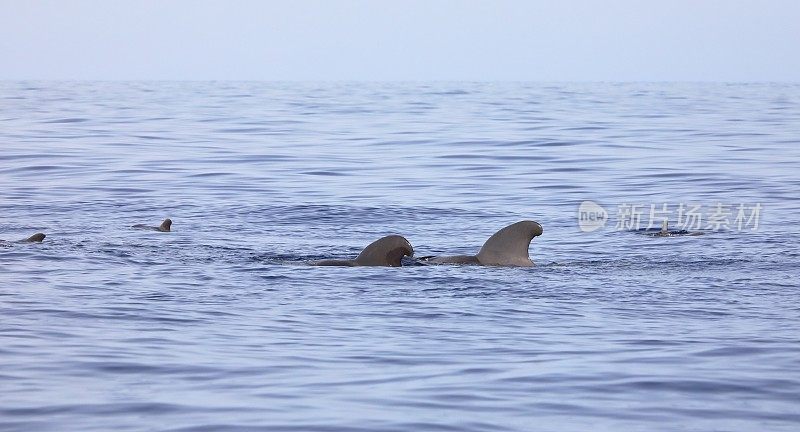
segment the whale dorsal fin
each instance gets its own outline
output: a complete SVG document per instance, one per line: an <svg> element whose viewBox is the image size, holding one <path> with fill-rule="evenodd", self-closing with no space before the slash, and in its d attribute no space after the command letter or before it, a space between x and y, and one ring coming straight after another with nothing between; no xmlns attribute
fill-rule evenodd
<svg viewBox="0 0 800 432"><path fill-rule="evenodd" d="M159 227L159 231L169 232L172 223L171 219L167 218L168 219L165 219Z"/></svg>
<svg viewBox="0 0 800 432"><path fill-rule="evenodd" d="M355 264L361 266L384 266L399 267L403 256L413 256L413 248L409 242L403 237L398 235L390 235L379 239L365 247L355 260Z"/></svg>
<svg viewBox="0 0 800 432"><path fill-rule="evenodd" d="M669 232L668 225L668 220L666 217L663 221L662 226L660 233L663 235L669 234L667 233Z"/></svg>
<svg viewBox="0 0 800 432"><path fill-rule="evenodd" d="M24 242L41 242L45 239L46 235L42 233L37 233L24 240Z"/></svg>
<svg viewBox="0 0 800 432"><path fill-rule="evenodd" d="M529 257L528 250L531 240L536 236L541 235L543 231L541 225L535 221L525 220L513 224L501 229L494 234L485 242L477 256L480 263L484 265L525 266L532 266L533 264Z"/></svg>

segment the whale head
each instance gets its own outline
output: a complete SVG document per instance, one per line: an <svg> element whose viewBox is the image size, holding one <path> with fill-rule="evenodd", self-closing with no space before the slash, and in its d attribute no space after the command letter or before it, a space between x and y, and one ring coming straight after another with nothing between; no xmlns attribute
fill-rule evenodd
<svg viewBox="0 0 800 432"><path fill-rule="evenodd" d="M390 235L379 239L365 247L354 261L357 266L381 266L400 267L403 256L413 257L413 248L409 242L404 237L397 235Z"/></svg>

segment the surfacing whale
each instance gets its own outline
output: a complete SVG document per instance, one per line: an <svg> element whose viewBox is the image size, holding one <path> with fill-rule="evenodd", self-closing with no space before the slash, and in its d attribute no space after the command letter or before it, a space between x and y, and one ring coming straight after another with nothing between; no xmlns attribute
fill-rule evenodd
<svg viewBox="0 0 800 432"><path fill-rule="evenodd" d="M403 256L413 257L413 248L409 242L403 237L398 235L390 235L381 238L368 245L355 259L349 260L329 259L311 262L310 265L321 266L379 266L400 267Z"/></svg>
<svg viewBox="0 0 800 432"><path fill-rule="evenodd" d="M435 264L459 264L493 266L530 267L534 265L528 254L529 245L533 238L543 233L542 226L536 221L524 220L505 227L493 234L484 244L476 256L437 256L424 258L424 262Z"/></svg>
<svg viewBox="0 0 800 432"><path fill-rule="evenodd" d="M24 240L20 240L19 243L31 243L36 242L41 243L46 237L47 236L43 233L37 233Z"/></svg>
<svg viewBox="0 0 800 432"><path fill-rule="evenodd" d="M697 231L677 230L669 230L668 219L664 219L660 230L653 232L652 230L644 229L645 234L655 237L664 237L687 236L697 236L702 235L705 233Z"/></svg>
<svg viewBox="0 0 800 432"><path fill-rule="evenodd" d="M172 223L171 219L168 218L163 221L161 225L157 227L141 224L133 225L132 228L152 230L163 232L170 232L170 228Z"/></svg>
<svg viewBox="0 0 800 432"><path fill-rule="evenodd" d="M9 246L13 243L41 243L45 239L46 235L43 233L37 233L27 238L17 241L13 241L0 240L0 246Z"/></svg>

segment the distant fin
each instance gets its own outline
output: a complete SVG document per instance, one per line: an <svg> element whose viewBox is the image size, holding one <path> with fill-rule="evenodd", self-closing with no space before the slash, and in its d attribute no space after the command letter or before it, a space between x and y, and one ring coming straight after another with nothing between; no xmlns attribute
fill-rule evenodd
<svg viewBox="0 0 800 432"><path fill-rule="evenodd" d="M664 235L669 233L668 224L668 220L666 217L663 221L661 230L661 234Z"/></svg>
<svg viewBox="0 0 800 432"><path fill-rule="evenodd" d="M476 256L482 265L517 266L532 266L533 262L530 260L528 251L530 243L533 238L542 234L543 230L540 224L534 221L526 220L510 225L498 231L494 234L485 242L480 251Z"/></svg>
<svg viewBox="0 0 800 432"><path fill-rule="evenodd" d="M171 219L167 218L162 222L160 226L152 226L141 224L137 224L132 226L132 228L152 230L163 232L170 232L171 225L172 223Z"/></svg>
<svg viewBox="0 0 800 432"><path fill-rule="evenodd" d="M43 233L37 233L22 241L25 242L41 242L45 239L46 235Z"/></svg>

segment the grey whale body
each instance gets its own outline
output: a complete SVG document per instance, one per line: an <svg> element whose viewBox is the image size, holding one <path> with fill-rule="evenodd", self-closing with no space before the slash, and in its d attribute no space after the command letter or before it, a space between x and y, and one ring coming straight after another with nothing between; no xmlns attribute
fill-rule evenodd
<svg viewBox="0 0 800 432"><path fill-rule="evenodd" d="M477 255L471 256L467 255L426 257L420 260L432 264L451 264L520 267L532 267L535 263L530 259L528 251L530 243L534 237L541 235L543 231L542 226L537 222L529 220L524 220L505 227L493 234L484 244Z"/></svg>

